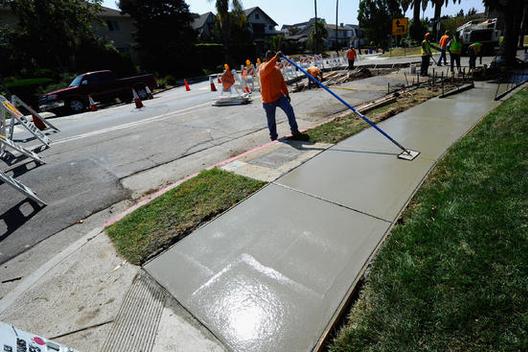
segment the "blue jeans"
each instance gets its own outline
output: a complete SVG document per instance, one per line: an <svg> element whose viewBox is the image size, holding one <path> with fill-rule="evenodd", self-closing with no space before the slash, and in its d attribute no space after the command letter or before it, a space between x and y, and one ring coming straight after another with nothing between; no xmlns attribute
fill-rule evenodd
<svg viewBox="0 0 528 352"><path fill-rule="evenodd" d="M438 64L440 67L442 59L443 59L444 63L444 65L447 65L447 62L446 49L444 48L445 49L441 49L441 54L439 59L438 60Z"/></svg>
<svg viewBox="0 0 528 352"><path fill-rule="evenodd" d="M282 95L282 97L275 101L271 103L263 103L263 107L266 113L267 118L267 122L270 134L270 138L273 140L278 138L276 124L276 108L279 107L284 111L287 116L291 131L292 134L298 134L299 132L293 108L286 97Z"/></svg>

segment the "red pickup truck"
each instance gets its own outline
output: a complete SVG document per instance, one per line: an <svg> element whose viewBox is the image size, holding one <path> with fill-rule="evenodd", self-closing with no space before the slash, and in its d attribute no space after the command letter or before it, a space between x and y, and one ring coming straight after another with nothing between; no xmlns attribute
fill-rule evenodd
<svg viewBox="0 0 528 352"><path fill-rule="evenodd" d="M96 102L110 103L118 99L123 102L129 102L133 100L133 94L132 89L134 89L142 100L149 97L146 86L152 91L158 86L153 75L147 74L124 78L116 78L112 71L108 70L89 72L76 76L68 87L48 93L39 97L39 107L40 111L52 111L59 114L64 114L79 113L87 110L89 106L89 96Z"/></svg>

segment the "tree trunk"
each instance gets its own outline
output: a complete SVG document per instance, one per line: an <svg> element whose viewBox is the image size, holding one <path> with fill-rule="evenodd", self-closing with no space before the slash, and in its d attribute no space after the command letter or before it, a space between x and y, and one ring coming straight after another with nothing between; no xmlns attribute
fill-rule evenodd
<svg viewBox="0 0 528 352"><path fill-rule="evenodd" d="M441 16L441 11L443 3L438 1L435 2L434 19L433 33L432 35L435 40L438 41L439 37L439 33L438 29Z"/></svg>
<svg viewBox="0 0 528 352"><path fill-rule="evenodd" d="M525 2L523 16L522 24L519 37L519 47L522 48L524 47L524 36L528 34L528 3L526 0Z"/></svg>
<svg viewBox="0 0 528 352"><path fill-rule="evenodd" d="M418 41L422 39L421 36L421 26L420 19L421 1L423 0L413 0L413 24L411 30L411 35L413 39L418 40Z"/></svg>
<svg viewBox="0 0 528 352"><path fill-rule="evenodd" d="M510 0L504 11L504 18L507 19L504 24L504 46L502 56L505 65L512 66L515 64L516 60L517 47L523 11L523 2L516 0Z"/></svg>

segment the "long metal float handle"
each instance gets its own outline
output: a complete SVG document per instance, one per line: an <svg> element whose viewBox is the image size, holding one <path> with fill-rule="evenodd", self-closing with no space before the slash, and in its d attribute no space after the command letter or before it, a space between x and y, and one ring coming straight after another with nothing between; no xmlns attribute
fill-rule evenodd
<svg viewBox="0 0 528 352"><path fill-rule="evenodd" d="M302 72L310 79L324 89L330 94L347 107L354 113L379 132L388 139L405 153L410 154L409 150L404 147L384 131L366 116L361 113L353 106L346 102L346 101L336 94L325 85L317 79L311 75L304 69L289 58L283 54L281 54L282 59L283 58Z"/></svg>

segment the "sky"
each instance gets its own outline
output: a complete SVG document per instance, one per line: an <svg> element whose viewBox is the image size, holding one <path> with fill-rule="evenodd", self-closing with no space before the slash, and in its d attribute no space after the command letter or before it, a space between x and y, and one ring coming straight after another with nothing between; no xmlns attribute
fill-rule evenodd
<svg viewBox="0 0 528 352"><path fill-rule="evenodd" d="M284 24L290 24L303 22L314 16L314 8L312 0L241 0L244 8L248 8L258 6L279 24L278 30ZM339 0L339 23L358 24L357 16L359 0ZM449 0L449 6L442 9L442 14L452 15L457 13L463 8L465 12L470 8L474 7L480 12L484 10L481 0L462 0L460 4L454 4ZM336 0L317 0L318 16L325 19L329 23L335 23ZM186 0L189 5L192 12L201 14L210 11L214 12L214 1L204 0ZM117 8L115 4L116 0L104 0L104 5L108 7ZM425 12L425 17L433 18L433 10L430 5ZM410 9L405 16L412 17L412 12Z"/></svg>

